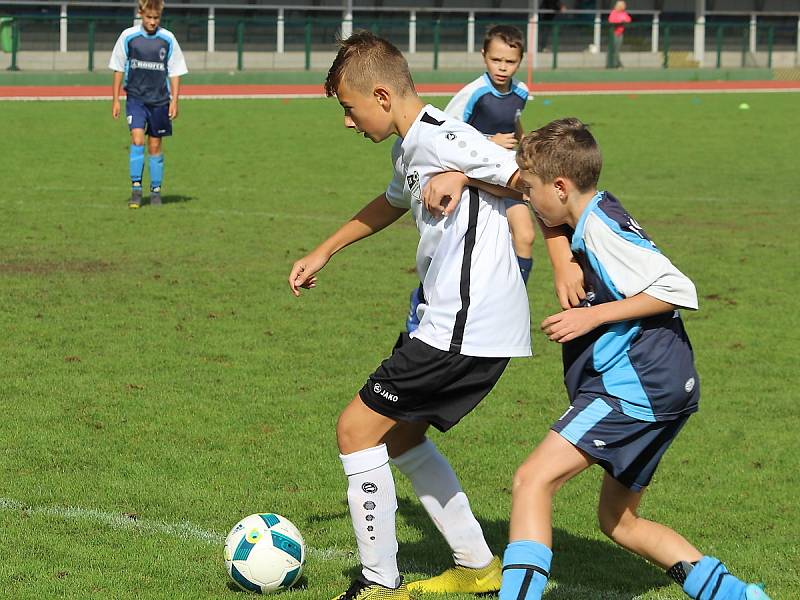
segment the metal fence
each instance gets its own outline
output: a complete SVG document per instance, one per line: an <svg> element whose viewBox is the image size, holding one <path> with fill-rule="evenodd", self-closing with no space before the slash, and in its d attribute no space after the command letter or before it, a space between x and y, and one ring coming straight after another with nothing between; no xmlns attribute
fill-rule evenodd
<svg viewBox="0 0 800 600"><path fill-rule="evenodd" d="M203 12L172 10L162 18L162 25L174 32L184 51L207 52L232 52L236 54L236 67L242 70L248 53L303 53L305 69L310 69L312 52L333 52L336 36L360 28L369 29L393 42L407 54L429 53L431 69L440 69L440 55L449 52L475 53L481 49L483 32L491 25L500 23L514 25L527 32L535 65L554 69L564 67L563 56L576 53L604 54L606 66L613 66L612 27L605 22L605 14L592 11L576 11L540 21L541 14L510 12L478 13L474 12L388 11L359 12L344 20L332 12L282 9L256 12L216 7ZM755 17L751 14L708 14L699 33L697 22L668 19L656 12L633 12L634 22L626 26L623 52L660 55L657 64L664 68L677 65L676 56L690 54L698 65L723 67L723 55L737 54L737 66L771 66L774 52L779 51L800 54L800 18L781 15ZM23 52L86 52L86 69L93 70L95 52L110 53L119 33L134 22L130 8L76 6L67 12L64 5L42 5L37 10L18 6L15 14L0 18L0 48L11 55L11 69L18 69L18 53ZM548 51L542 52L545 41Z"/></svg>

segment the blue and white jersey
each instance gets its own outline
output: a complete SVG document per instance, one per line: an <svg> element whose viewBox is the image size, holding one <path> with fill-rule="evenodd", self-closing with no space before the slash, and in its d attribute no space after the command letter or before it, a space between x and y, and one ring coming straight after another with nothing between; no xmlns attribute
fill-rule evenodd
<svg viewBox="0 0 800 600"><path fill-rule="evenodd" d="M113 50L109 64L109 69L126 73L123 86L129 96L149 105L161 105L168 104L170 100L169 78L185 75L188 71L180 46L172 33L164 28L159 28L150 36L140 24L126 29L119 37Z"/></svg>
<svg viewBox="0 0 800 600"><path fill-rule="evenodd" d="M444 110L447 114L471 125L485 135L493 135L497 133L511 133L515 132L514 121L515 115L517 110L523 111L529 95L527 86L523 83L512 79L509 91L505 93L499 92L490 79L488 72L483 75L464 87L453 97Z"/></svg>
<svg viewBox="0 0 800 600"><path fill-rule="evenodd" d="M693 351L678 311L646 318L607 324L564 345L563 352L566 385L571 399L586 394L602 398L616 410L640 421L668 420L696 411L699 397L699 379L694 366ZM664 256L639 225L625 210L616 198L606 192L598 192L584 211L572 236L571 248L583 271L587 305L595 305L631 297L643 293L677 306L696 310L698 306L694 284Z"/></svg>

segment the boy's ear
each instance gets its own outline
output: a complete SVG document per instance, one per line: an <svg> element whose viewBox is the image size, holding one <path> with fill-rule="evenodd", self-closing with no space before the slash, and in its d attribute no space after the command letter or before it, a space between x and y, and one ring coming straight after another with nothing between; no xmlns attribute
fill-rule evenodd
<svg viewBox="0 0 800 600"><path fill-rule="evenodd" d="M387 87L378 85L374 87L373 91L373 95L379 105L385 109L391 108L391 91Z"/></svg>
<svg viewBox="0 0 800 600"><path fill-rule="evenodd" d="M556 177L553 183L560 201L565 202L568 197L569 193L568 187L568 183L566 179L562 177Z"/></svg>

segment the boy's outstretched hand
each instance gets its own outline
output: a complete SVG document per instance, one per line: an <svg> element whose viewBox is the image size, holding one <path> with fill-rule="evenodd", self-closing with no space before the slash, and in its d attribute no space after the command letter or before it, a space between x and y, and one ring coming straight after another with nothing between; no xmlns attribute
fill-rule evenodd
<svg viewBox="0 0 800 600"><path fill-rule="evenodd" d="M292 293L298 298L300 294L300 288L310 289L316 287L317 280L316 273L322 269L331 257L317 252L313 252L294 263L288 281Z"/></svg>
<svg viewBox="0 0 800 600"><path fill-rule="evenodd" d="M601 324L596 317L596 311L591 307L583 308L571 308L553 315L547 318L542 322L541 327L542 331L547 335L550 340L562 343L568 342L593 330Z"/></svg>

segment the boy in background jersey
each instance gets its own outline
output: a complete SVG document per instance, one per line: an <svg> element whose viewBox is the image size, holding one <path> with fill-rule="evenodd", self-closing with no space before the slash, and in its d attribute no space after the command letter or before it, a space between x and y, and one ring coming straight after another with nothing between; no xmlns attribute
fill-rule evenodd
<svg viewBox="0 0 800 600"><path fill-rule="evenodd" d="M128 207L134 209L140 208L142 201L142 180L145 157L145 136L147 136L150 174L150 205L161 206L161 187L163 178L164 162L162 151L162 138L173 134L171 121L177 119L180 77L188 72L180 46L172 33L159 26L164 7L163 0L139 0L139 15L142 23L124 30L116 42L108 67L114 71L112 87L112 116L117 119L120 113L120 91L123 86L126 91L126 116L131 135L131 144L129 154L130 177L132 189Z"/></svg>
<svg viewBox="0 0 800 600"><path fill-rule="evenodd" d="M344 111L344 125L376 143L395 135L399 137L392 149L393 176L387 188L312 252L294 263L288 281L293 295L317 285L317 274L336 252L390 225L410 210L421 237L417 250L417 270L427 301L420 305L420 325L412 335L401 334L390 356L374 372L338 418L337 435L340 457L348 482L347 496L363 572L337 600L409 600L409 590L440 592L490 592L499 590L501 575L499 558L493 555L456 476L446 459L425 435L430 424L444 432L456 424L490 392L512 357L530 355L528 299L512 248L503 199L476 187L468 187L443 215L429 210L423 191L433 174L454 170L491 185L513 186L518 176L514 153L493 143L474 128L421 101L417 95L403 54L388 42L362 30L343 41L326 80L326 95L336 96ZM406 585L398 572L395 521L397 502L390 461L410 480L419 499L452 550L456 566L431 579ZM564 252L570 260L566 238L560 237Z"/></svg>
<svg viewBox="0 0 800 600"><path fill-rule="evenodd" d="M486 67L486 72L462 89L453 97L444 110L448 115L470 124L492 141L506 149L514 149L518 141L515 136L515 116L524 110L529 93L525 83L512 79L520 66L524 53L523 34L517 27L504 25L490 27L484 38L482 54ZM533 266L532 247L535 237L535 229L528 205L522 199L506 198L504 200L514 248L522 277L526 285ZM416 308L422 300L421 288L417 288L411 295L410 308L406 326L410 334L419 324Z"/></svg>
<svg viewBox="0 0 800 600"><path fill-rule="evenodd" d="M698 406L699 384L691 346L678 310L698 308L695 285L668 260L613 195L596 189L602 165L600 150L587 127L577 119L564 119L553 122L523 137L517 156L521 177L537 215L547 227L566 225L573 230L571 248L584 273L585 300L582 307L567 309L544 320L541 326L548 338L563 344L565 381L571 405L514 475L510 540L504 555L501 600L541 600L549 574L552 555L552 499L557 490L567 481L597 463L606 471L600 493L598 516L601 530L617 544L666 570L690 598L698 600L769 600L760 587L735 578L718 559L702 554L680 534L665 526L637 516L640 501L665 451Z"/></svg>

